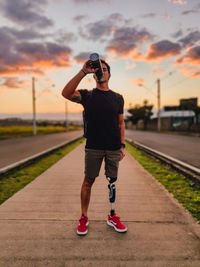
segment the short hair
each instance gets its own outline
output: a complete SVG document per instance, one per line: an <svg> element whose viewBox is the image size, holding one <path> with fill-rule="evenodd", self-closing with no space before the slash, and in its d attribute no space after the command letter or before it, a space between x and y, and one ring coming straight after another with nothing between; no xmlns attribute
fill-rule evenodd
<svg viewBox="0 0 200 267"><path fill-rule="evenodd" d="M109 75L110 73L110 69L111 69L109 65L105 60L101 59L100 60L102 64L103 62L106 66L108 70Z"/></svg>

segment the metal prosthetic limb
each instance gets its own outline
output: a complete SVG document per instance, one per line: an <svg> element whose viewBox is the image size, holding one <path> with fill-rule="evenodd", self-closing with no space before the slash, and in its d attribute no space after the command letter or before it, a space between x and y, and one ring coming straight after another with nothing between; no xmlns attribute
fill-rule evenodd
<svg viewBox="0 0 200 267"><path fill-rule="evenodd" d="M114 182L118 179L117 178L107 177L106 177L109 182L108 186L109 192L109 200L111 204L110 216L113 216L115 211L114 209L114 205L116 194L116 190Z"/></svg>

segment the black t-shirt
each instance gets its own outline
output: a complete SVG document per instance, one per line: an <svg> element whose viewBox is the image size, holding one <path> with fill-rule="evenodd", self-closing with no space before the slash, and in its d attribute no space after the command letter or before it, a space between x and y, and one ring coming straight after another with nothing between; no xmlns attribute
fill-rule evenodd
<svg viewBox="0 0 200 267"><path fill-rule="evenodd" d="M124 101L121 95L111 90L105 91L100 90L96 88L91 91L85 90L79 90L82 98L80 103L83 105L85 113L87 114L87 137L86 148L94 149L107 150L115 150L120 149L121 145L120 131L118 123L118 118L119 114L123 114Z"/></svg>

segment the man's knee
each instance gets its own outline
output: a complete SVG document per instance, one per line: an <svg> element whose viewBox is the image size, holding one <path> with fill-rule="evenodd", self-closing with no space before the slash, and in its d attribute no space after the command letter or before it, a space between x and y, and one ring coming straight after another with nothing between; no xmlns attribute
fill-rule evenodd
<svg viewBox="0 0 200 267"><path fill-rule="evenodd" d="M84 184L89 187L91 187L93 184L95 180L95 178L92 178L85 176L84 180Z"/></svg>

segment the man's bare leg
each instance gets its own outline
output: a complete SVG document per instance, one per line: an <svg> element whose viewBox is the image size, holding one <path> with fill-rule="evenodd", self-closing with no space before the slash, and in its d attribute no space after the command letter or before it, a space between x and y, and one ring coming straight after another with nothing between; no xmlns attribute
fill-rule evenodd
<svg viewBox="0 0 200 267"><path fill-rule="evenodd" d="M91 179L86 176L85 175L81 190L81 205L82 215L83 213L86 217L87 216L87 212L90 200L91 192L91 188L95 180L96 179Z"/></svg>

